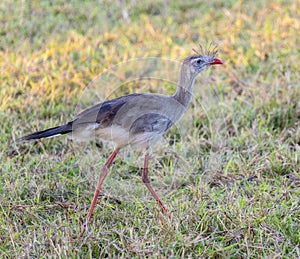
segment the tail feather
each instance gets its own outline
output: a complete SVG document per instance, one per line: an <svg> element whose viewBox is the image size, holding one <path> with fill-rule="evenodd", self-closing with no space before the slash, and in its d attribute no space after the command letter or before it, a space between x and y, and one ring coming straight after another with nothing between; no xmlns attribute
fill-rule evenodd
<svg viewBox="0 0 300 259"><path fill-rule="evenodd" d="M59 135L66 134L72 132L72 124L68 124L40 131L24 136L19 139L19 141L28 141L37 140L37 139L53 137Z"/></svg>

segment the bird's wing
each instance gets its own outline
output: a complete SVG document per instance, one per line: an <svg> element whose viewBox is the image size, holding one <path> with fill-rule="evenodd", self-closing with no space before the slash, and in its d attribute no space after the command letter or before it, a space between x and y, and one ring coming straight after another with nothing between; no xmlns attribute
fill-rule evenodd
<svg viewBox="0 0 300 259"><path fill-rule="evenodd" d="M92 124L95 123L99 125L99 127L107 127L111 126L114 120L114 118L123 105L129 101L130 100L135 98L141 94L130 94L124 96L100 103L89 108L78 114L72 122L73 127L77 128L84 127L88 124Z"/></svg>
<svg viewBox="0 0 300 259"><path fill-rule="evenodd" d="M137 118L132 124L129 130L128 143L138 149L143 150L144 148L148 148L156 143L167 129L169 129L174 123L167 117L161 114L155 113L147 113Z"/></svg>
<svg viewBox="0 0 300 259"><path fill-rule="evenodd" d="M173 124L172 120L169 118L161 114L153 113L147 113L136 119L133 123L130 129L130 134L135 135L135 134L150 133L161 135L162 134L172 126Z"/></svg>

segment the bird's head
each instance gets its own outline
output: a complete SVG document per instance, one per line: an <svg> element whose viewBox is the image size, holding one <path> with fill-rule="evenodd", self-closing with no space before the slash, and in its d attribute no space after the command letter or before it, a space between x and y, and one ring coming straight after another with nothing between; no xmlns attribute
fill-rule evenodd
<svg viewBox="0 0 300 259"><path fill-rule="evenodd" d="M196 77L200 72L205 70L209 68L210 66L214 65L223 64L223 63L220 59L216 58L215 57L217 53L217 49L216 51L215 49L211 51L207 51L206 54L201 54L198 52L194 50L197 54L189 56L184 60L183 64L184 68L189 71L189 72L192 77Z"/></svg>

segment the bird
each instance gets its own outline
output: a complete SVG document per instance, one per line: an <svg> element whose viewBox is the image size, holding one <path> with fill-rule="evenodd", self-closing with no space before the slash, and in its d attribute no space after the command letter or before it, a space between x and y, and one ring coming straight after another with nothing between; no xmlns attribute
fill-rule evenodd
<svg viewBox="0 0 300 259"><path fill-rule="evenodd" d="M152 187L148 175L149 153L150 149L162 136L168 129L178 121L187 108L191 100L196 77L203 71L214 65L219 65L224 64L220 59L216 58L217 52L216 48L211 51L201 52L196 51L191 55L187 56L181 63L175 94L169 96L158 94L134 93L99 103L79 113L74 119L63 125L36 132L22 137L18 140L25 142L67 134L71 139L88 140L95 137L104 140L112 141L115 145L114 149L103 166L100 168L100 173L93 197L86 219L86 225L88 225L92 217L93 213L100 190L109 168L112 164L120 149L130 146L138 150L144 150L144 164L142 168L142 181L150 192L163 213L167 214L168 211Z"/></svg>

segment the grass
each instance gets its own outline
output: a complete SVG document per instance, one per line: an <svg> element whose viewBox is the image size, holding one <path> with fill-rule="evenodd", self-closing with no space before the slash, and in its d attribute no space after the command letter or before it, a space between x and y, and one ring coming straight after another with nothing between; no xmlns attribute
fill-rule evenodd
<svg viewBox="0 0 300 259"><path fill-rule="evenodd" d="M1 172L0 178L0 253L2 258L95 258L100 257L119 258L300 258L300 220L300 93L299 8L300 1L266 1L250 2L234 1L224 2L215 0L204 3L192 1L155 1L140 3L133 1L91 1L84 3L77 1L28 1L14 2L7 0L0 4L0 66L1 70L0 117ZM193 100L182 120L168 132L153 151L151 162L151 174L152 184L171 213L171 218L163 217L139 178L142 161L130 150L124 150L116 160L103 188L88 232L81 234L81 226L85 219L99 171L112 147L104 143L72 143L63 137L24 144L17 143L16 139L24 134L68 121L82 108L101 99L111 98L133 92L156 92L172 94L177 76L178 62L191 53L191 49L211 41L218 41L220 50L219 56L226 64L202 74L197 80ZM154 74L153 80L131 81L143 75L140 71ZM157 58L148 71L149 57Z"/></svg>

